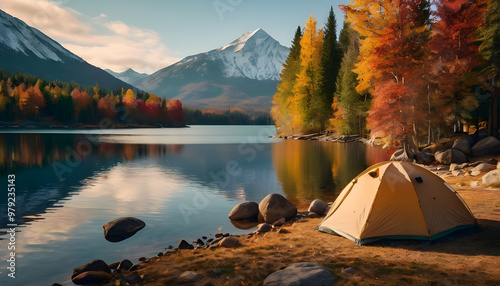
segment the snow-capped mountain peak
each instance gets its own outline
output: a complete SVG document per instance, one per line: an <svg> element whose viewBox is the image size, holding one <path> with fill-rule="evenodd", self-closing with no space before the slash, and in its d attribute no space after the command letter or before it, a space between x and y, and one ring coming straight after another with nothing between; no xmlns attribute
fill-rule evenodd
<svg viewBox="0 0 500 286"><path fill-rule="evenodd" d="M282 66L289 52L289 48L282 46L279 42L274 39L262 29L258 29L244 34L229 44L207 53L213 61L221 61L224 69L223 74L225 78L236 77L243 77L260 80L279 80L279 75L282 69Z"/></svg>
<svg viewBox="0 0 500 286"><path fill-rule="evenodd" d="M229 44L218 49L219 50L225 50L231 47L233 52L240 52L243 48L249 39L253 38L254 37L258 37L261 41L265 39L270 37L265 31L260 28L259 29L245 33L240 37Z"/></svg>
<svg viewBox="0 0 500 286"><path fill-rule="evenodd" d="M39 58L46 60L52 60L58 62L64 62L63 58L65 57L79 62L83 62L83 60L67 50L59 44L46 36L38 30L27 25L22 21L0 10L0 45L4 45L13 50L28 55L30 52Z"/></svg>

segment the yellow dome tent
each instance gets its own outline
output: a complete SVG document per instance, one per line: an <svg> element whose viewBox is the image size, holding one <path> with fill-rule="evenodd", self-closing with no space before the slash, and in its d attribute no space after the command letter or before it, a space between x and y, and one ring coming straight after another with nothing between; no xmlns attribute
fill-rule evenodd
<svg viewBox="0 0 500 286"><path fill-rule="evenodd" d="M419 239L432 240L443 236L454 231L476 225L477 221L466 204L451 186L438 176L426 169L407 162L383 162L372 166L361 173L346 186L335 201L325 218L316 229L320 231L332 234L337 234L352 240L361 245L385 238L394 239Z"/></svg>

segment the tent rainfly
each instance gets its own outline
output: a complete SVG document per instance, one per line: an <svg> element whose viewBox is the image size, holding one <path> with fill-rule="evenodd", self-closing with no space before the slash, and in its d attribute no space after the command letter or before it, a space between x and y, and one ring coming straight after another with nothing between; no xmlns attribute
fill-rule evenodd
<svg viewBox="0 0 500 286"><path fill-rule="evenodd" d="M332 234L338 234L354 241L359 245L363 245L378 240L386 238L393 239L422 239L431 241L457 230L477 225L477 221L466 204L460 196L451 186L438 176L426 169L407 162L383 162L372 166L361 173L346 186L335 201L325 218L316 229L320 231Z"/></svg>

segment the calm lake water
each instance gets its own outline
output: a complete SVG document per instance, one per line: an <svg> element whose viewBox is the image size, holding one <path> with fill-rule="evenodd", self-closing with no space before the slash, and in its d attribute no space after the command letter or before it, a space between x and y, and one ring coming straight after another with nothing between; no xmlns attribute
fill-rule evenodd
<svg viewBox="0 0 500 286"><path fill-rule="evenodd" d="M360 172L372 164L389 159L386 150L355 143L346 144L326 142L273 139L267 137L276 133L273 126L191 126L190 128L168 129L74 130L24 130L0 133L0 184L4 184L1 191L0 236L0 285L50 285L55 282L72 286L70 278L73 268L95 259L102 259L109 263L127 258L137 264L137 258L154 256L170 245L176 245L182 237L188 241L219 232L237 234L249 233L252 229L242 230L232 225L226 216L235 204L245 201L259 201L270 193L279 193L301 206L307 201L317 198L332 202L345 185ZM8 242L6 200L8 174L16 174L16 279L7 278ZM115 244L104 240L102 224L122 216L138 217L146 223L146 227L130 238Z"/></svg>

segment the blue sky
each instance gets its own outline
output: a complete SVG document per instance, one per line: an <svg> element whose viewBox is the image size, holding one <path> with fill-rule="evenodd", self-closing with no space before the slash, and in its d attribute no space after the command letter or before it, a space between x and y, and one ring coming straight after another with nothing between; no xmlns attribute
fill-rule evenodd
<svg viewBox="0 0 500 286"><path fill-rule="evenodd" d="M39 29L94 65L119 71L131 67L139 71L151 73L186 56L210 50L225 45L248 31L262 28L283 45L289 46L297 25L303 26L311 13L318 22L319 27L323 27L332 5L337 18L337 29L342 28L343 14L338 7L339 4L348 4L349 0L335 1L319 0L309 1L287 0L170 0L166 1L156 0L137 1L129 0L65 0L61 1L41 0L1 0L0 5L1 9Z"/></svg>

